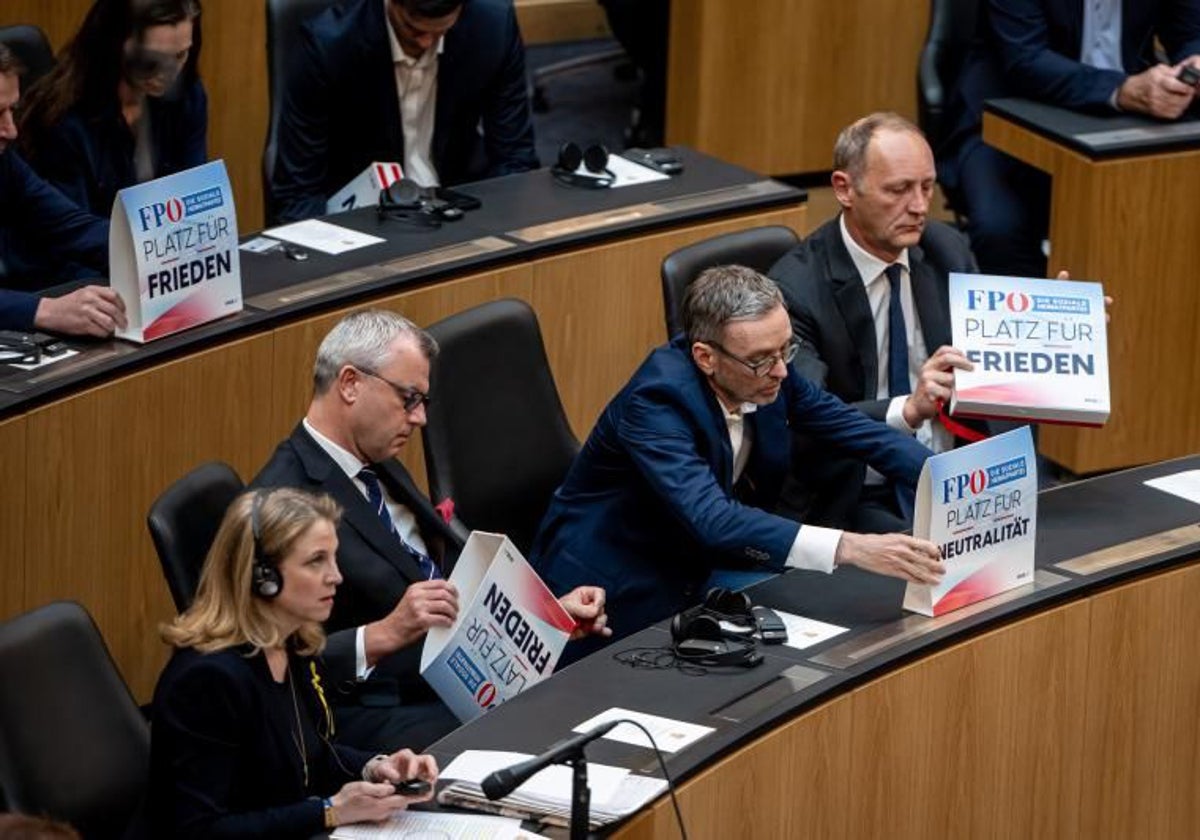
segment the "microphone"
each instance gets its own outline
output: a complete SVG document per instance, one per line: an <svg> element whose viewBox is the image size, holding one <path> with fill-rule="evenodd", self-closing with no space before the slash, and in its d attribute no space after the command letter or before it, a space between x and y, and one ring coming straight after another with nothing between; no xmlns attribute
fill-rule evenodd
<svg viewBox="0 0 1200 840"><path fill-rule="evenodd" d="M536 773L548 766L558 763L564 763L578 755L586 744L606 734L622 721L614 720L599 725L586 732L569 737L553 745L540 755L494 772L483 779L481 787L488 800L495 800L506 796Z"/></svg>

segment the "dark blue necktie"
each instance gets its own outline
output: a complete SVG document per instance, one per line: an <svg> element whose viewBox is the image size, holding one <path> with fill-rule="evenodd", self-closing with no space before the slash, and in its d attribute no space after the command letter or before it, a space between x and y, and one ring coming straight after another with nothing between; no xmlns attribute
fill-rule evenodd
<svg viewBox="0 0 1200 840"><path fill-rule="evenodd" d="M367 489L368 501L390 534L396 537L402 547L412 558L417 564L426 579L438 579L442 578L440 571L433 562L431 558L411 545L402 538L397 530L384 501L382 490L378 477L371 468L362 468L357 477L363 482Z"/></svg>
<svg viewBox="0 0 1200 840"><path fill-rule="evenodd" d="M901 290L902 267L899 263L890 265L884 270L890 284L889 307L888 379L889 397L903 396L909 394L911 390L908 371L909 361L906 329L900 294Z"/></svg>

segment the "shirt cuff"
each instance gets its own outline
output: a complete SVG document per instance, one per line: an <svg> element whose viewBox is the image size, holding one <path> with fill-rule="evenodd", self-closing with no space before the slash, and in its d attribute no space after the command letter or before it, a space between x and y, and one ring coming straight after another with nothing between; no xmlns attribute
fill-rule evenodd
<svg viewBox="0 0 1200 840"><path fill-rule="evenodd" d="M360 626L356 628L355 643L355 668L356 680L361 681L366 680L374 670L374 666L368 666L366 659L365 642L365 626Z"/></svg>
<svg viewBox="0 0 1200 840"><path fill-rule="evenodd" d="M811 525L801 525L784 564L788 567L829 573L833 572L836 550L842 536L843 530Z"/></svg>
<svg viewBox="0 0 1200 840"><path fill-rule="evenodd" d="M903 413L903 409L908 397L906 395L892 398L889 404L885 420L886 424L890 427L899 431L913 434L918 430L909 425L905 419Z"/></svg>
<svg viewBox="0 0 1200 840"><path fill-rule="evenodd" d="M1119 92L1122 85L1118 85L1113 91L1109 98L1108 103L1113 110L1117 112L1123 112L1123 109L1118 105Z"/></svg>

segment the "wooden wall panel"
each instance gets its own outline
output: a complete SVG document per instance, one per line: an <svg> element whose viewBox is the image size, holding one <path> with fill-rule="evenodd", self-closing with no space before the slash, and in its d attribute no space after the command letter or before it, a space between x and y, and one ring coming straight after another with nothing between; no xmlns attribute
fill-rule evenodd
<svg viewBox="0 0 1200 840"><path fill-rule="evenodd" d="M498 298L513 297L530 300L531 272L529 265L519 265L380 298L276 330L274 336L272 375L274 385L273 428L276 440L282 440L304 415L312 395L312 368L317 348L325 335L348 312L371 306L397 311L424 327L455 312ZM423 491L427 489L422 445L418 434L412 437L401 453L400 458Z"/></svg>
<svg viewBox="0 0 1200 840"><path fill-rule="evenodd" d="M675 0L672 6L669 63L667 134L669 143L682 143L755 170L775 175L830 170L833 143L839 130L854 119L876 110L894 110L915 119L917 58L928 26L928 4L914 4L906 0L762 0L749 4L724 0Z"/></svg>
<svg viewBox="0 0 1200 840"><path fill-rule="evenodd" d="M1093 686L1086 707L1084 766L1091 770L1081 796L1082 825L1078 836L1094 838L1193 838L1200 835L1200 670L1197 666L1197 653L1200 649L1200 622L1194 618L1200 598L1200 567L1193 566L1099 595L1092 600L1090 679Z"/></svg>
<svg viewBox="0 0 1200 840"><path fill-rule="evenodd" d="M857 792L849 831L850 837L991 837L1056 838L1077 836L1077 804L1081 774L1082 720L1078 700L1086 694L1089 607L1084 604L1065 607L1019 622L922 660L853 693L854 733L847 747L853 757L849 786Z"/></svg>
<svg viewBox="0 0 1200 840"><path fill-rule="evenodd" d="M23 416L0 423L0 473L3 477L0 487L0 580L0 621L24 611L28 608L24 590L25 576L25 526L26 494L25 477L27 468L26 421Z"/></svg>
<svg viewBox="0 0 1200 840"><path fill-rule="evenodd" d="M805 222L805 208L801 206L679 229L630 240L575 251L537 261L534 266L534 305L539 317L550 361L569 418L578 437L586 436L605 405L626 382L651 349L666 340L660 276L661 261L674 250L697 241L736 230L780 223L802 232Z"/></svg>
<svg viewBox="0 0 1200 840"><path fill-rule="evenodd" d="M852 730L851 699L843 696L784 725L767 736L739 750L688 780L678 794L689 837L695 840L737 838L819 838L823 840L856 839L846 826L862 792L844 784L850 771ZM679 837L675 814L669 799L663 798L616 833L623 840L647 840ZM778 803L779 807L760 808L762 802Z"/></svg>
<svg viewBox="0 0 1200 840"><path fill-rule="evenodd" d="M527 45L602 38L611 36L603 8L593 0L515 0L515 9L523 40Z"/></svg>
<svg viewBox="0 0 1200 840"><path fill-rule="evenodd" d="M173 615L170 597L144 522L150 504L167 485L203 461L221 458L246 477L269 455L269 390L264 384L260 360L269 358L271 337L262 336L237 342L121 379L29 413L26 445L38 457L28 472L26 560L26 599L31 606L62 598L77 599L92 613L135 696L147 701L167 653L157 640L157 624Z"/></svg>

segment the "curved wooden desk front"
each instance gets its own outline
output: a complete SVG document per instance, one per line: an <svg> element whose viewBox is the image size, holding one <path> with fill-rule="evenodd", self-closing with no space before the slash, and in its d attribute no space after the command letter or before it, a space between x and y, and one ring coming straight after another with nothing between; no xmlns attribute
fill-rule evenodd
<svg viewBox="0 0 1200 840"><path fill-rule="evenodd" d="M148 701L168 651L157 636L157 626L175 613L144 522L149 505L167 485L205 460L225 460L248 481L303 414L311 393L311 366L319 340L343 313L369 304L394 309L424 325L481 302L508 296L526 299L538 313L553 372L574 430L582 436L649 349L665 340L659 268L664 255L687 244L729 231L778 223L804 231L802 194L793 190L781 206L732 208L664 229L648 227L515 261L481 271L390 282L390 288L346 307L346 296L295 319L281 317L165 361L67 392L33 408L12 410L0 424L0 461L6 472L0 491L0 559L5 577L0 589L0 619L57 599L76 599L92 612L127 683L139 701ZM413 439L402 456L417 481L425 481L421 444Z"/></svg>

